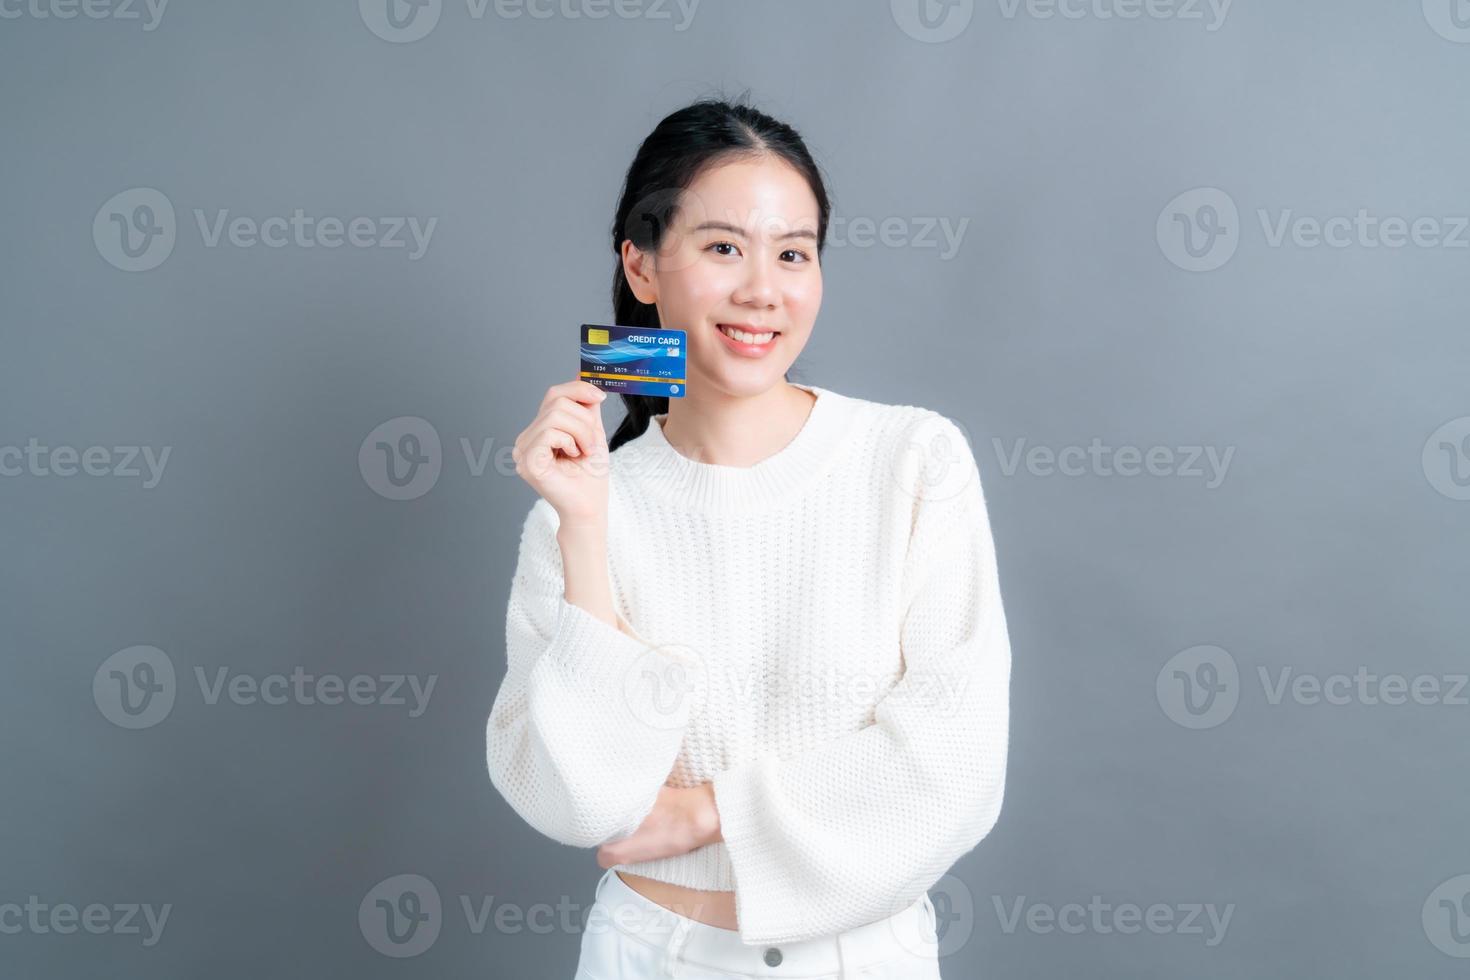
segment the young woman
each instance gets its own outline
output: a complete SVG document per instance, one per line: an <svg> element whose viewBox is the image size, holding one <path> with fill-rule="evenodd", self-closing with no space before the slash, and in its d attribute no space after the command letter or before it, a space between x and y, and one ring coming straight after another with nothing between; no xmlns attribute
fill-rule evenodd
<svg viewBox="0 0 1470 980"><path fill-rule="evenodd" d="M604 391L579 377L550 387L513 449L518 472L540 495L524 522L507 614L508 669L486 726L490 778L515 811L540 832L566 845L595 848L603 873L582 938L577 980L641 977L938 977L936 916L926 890L992 829L1002 805L1008 742L1010 650L985 502L969 442L954 420L922 407L880 403L789 380L787 373L811 335L823 295L820 263L830 210L820 172L795 130L746 105L705 99L665 117L641 145L626 178L613 227L615 323L687 331L687 396L673 399L622 395L627 413L609 445L601 420Z"/></svg>

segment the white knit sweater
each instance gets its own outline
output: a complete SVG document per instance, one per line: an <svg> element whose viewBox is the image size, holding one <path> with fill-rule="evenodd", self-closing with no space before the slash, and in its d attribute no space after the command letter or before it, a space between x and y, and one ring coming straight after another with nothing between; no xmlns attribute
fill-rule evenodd
<svg viewBox="0 0 1470 980"><path fill-rule="evenodd" d="M615 607L637 639L565 600L555 510L538 498L524 522L507 614L508 669L486 725L488 765L493 785L529 825L562 844L587 848L630 835L651 810L660 786L690 787L712 780L724 840L678 856L616 867L699 890L735 890L739 935L746 944L766 944L828 936L890 915L913 902L991 830L1001 809L1008 747L1010 649L987 510L973 453L956 423L929 409L870 401L803 384L818 397L796 437L775 454L748 468L708 464L681 455L664 437L660 417L610 456L608 562Z"/></svg>

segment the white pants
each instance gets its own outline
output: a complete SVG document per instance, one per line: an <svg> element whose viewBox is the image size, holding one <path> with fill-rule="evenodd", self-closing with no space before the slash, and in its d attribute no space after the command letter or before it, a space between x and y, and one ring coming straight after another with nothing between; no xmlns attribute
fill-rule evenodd
<svg viewBox="0 0 1470 980"><path fill-rule="evenodd" d="M812 980L942 980L938 965L937 917L927 894L893 916L828 937L767 945L745 945L737 932L699 922L660 906L631 888L610 868L599 882L581 941L580 958L574 980L645 980L649 978L676 978L680 980L729 980L733 978L779 978Z"/></svg>

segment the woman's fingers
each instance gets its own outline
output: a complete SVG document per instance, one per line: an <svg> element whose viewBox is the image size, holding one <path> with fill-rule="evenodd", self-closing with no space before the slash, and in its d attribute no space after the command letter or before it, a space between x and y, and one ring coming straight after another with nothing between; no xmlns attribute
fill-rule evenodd
<svg viewBox="0 0 1470 980"><path fill-rule="evenodd" d="M569 433L553 426L544 426L528 434L523 448L516 450L513 454L519 465L523 461L528 471L539 477L544 476L556 461L556 450L560 449L569 457L576 458L579 454L575 438Z"/></svg>
<svg viewBox="0 0 1470 980"><path fill-rule="evenodd" d="M579 378L549 387L535 418L517 438L512 454L518 465L526 458L536 459L544 452L547 463L555 462L557 448L570 458L586 458L606 449L607 442L601 416L601 402L606 398L603 390ZM539 472L545 464L539 463L531 469Z"/></svg>
<svg viewBox="0 0 1470 980"><path fill-rule="evenodd" d="M560 404L547 412L543 417L543 424L558 429L573 436L575 440L575 455L589 455L598 448L597 426L587 413L596 410L583 406L562 407Z"/></svg>
<svg viewBox="0 0 1470 980"><path fill-rule="evenodd" d="M550 448L563 450L569 456L575 457L581 455L575 437L566 430L553 427L545 429L544 444Z"/></svg>
<svg viewBox="0 0 1470 980"><path fill-rule="evenodd" d="M605 400L606 392L597 386L579 378L551 386L543 398L540 408L542 412L556 399L564 397L578 403L595 407Z"/></svg>
<svg viewBox="0 0 1470 980"><path fill-rule="evenodd" d="M562 410L555 410L539 418L524 434L519 442L524 452L534 454L541 448L546 448L548 457L555 459L552 449L562 449L569 457L578 458L592 455L596 450L599 437L593 434L591 424L584 418L578 417Z"/></svg>

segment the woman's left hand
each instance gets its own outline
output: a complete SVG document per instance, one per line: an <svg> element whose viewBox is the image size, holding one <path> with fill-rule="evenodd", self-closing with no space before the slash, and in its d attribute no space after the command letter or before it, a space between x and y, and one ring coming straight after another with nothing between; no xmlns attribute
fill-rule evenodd
<svg viewBox="0 0 1470 980"><path fill-rule="evenodd" d="M600 868L679 855L722 839L712 783L707 782L691 788L661 787L653 809L633 834L620 840L601 845L596 853Z"/></svg>

